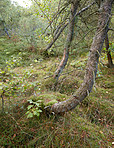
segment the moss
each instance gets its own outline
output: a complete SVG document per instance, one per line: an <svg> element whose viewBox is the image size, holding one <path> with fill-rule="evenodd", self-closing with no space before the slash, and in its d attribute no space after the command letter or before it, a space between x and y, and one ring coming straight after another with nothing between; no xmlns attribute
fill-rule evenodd
<svg viewBox="0 0 114 148"><path fill-rule="evenodd" d="M109 82L111 81L105 81L104 84L105 87L108 88L113 88L114 86L114 81Z"/></svg>
<svg viewBox="0 0 114 148"><path fill-rule="evenodd" d="M112 122L113 120L112 115L113 117L113 102L111 100L107 100L102 97L103 96L95 97L94 94L92 94L84 100L81 105L83 109L84 110L91 121L97 123L97 124L100 123L104 124L108 122Z"/></svg>
<svg viewBox="0 0 114 148"><path fill-rule="evenodd" d="M50 79L43 80L41 87L41 90L48 89L46 90L51 90L52 88L52 86L53 88L56 83L56 80L53 78L48 78Z"/></svg>
<svg viewBox="0 0 114 148"><path fill-rule="evenodd" d="M30 101L30 99L34 101L41 100L42 104L45 106L52 105L58 102L58 101L61 102L59 101L63 101L69 98L68 97L68 96L64 94L62 94L58 92L46 92L43 94L38 95L40 96L30 96L29 99Z"/></svg>
<svg viewBox="0 0 114 148"><path fill-rule="evenodd" d="M57 99L57 97L53 95L49 94L40 94L42 95L31 97L30 98L34 101L41 100L44 106L52 105L53 104L58 102Z"/></svg>
<svg viewBox="0 0 114 148"><path fill-rule="evenodd" d="M77 60L73 60L70 65L73 67L76 67L80 69L85 67L87 60L87 58L82 58L84 59Z"/></svg>
<svg viewBox="0 0 114 148"><path fill-rule="evenodd" d="M56 89L58 91L63 94L64 93L68 95L70 95L76 91L77 88L78 90L79 84L77 78L71 77L73 76L67 76L69 77L63 76L65 77L61 77L57 84Z"/></svg>
<svg viewBox="0 0 114 148"><path fill-rule="evenodd" d="M56 104L57 102L57 97L55 95L49 94L43 94L39 96L38 95L38 99L44 100L43 101L44 105L47 106L49 104L53 105L51 104L55 102Z"/></svg>
<svg viewBox="0 0 114 148"><path fill-rule="evenodd" d="M68 95L60 93L61 92L54 92L55 96L56 94L57 100L58 101L63 101L69 98Z"/></svg>

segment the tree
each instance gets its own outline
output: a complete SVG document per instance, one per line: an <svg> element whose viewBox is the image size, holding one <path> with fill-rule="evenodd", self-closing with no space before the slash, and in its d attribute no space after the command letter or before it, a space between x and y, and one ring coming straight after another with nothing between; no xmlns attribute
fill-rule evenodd
<svg viewBox="0 0 114 148"><path fill-rule="evenodd" d="M1 34L2 35L4 31L10 38L10 36L7 29L6 24L6 17L7 13L6 12L7 8L11 6L11 2L8 0L3 0L5 1L1 0L0 3L0 26L1 30L0 28Z"/></svg>
<svg viewBox="0 0 114 148"><path fill-rule="evenodd" d="M21 11L21 7L19 6L14 6L11 2L10 0L1 0L0 3L0 24L1 22L4 28L5 33L10 37L9 33L10 31L16 29L14 28L18 28L18 23L20 19L21 15L20 16ZM10 30L9 32L7 31Z"/></svg>
<svg viewBox="0 0 114 148"><path fill-rule="evenodd" d="M109 19L111 11L113 0L104 0L102 4L100 5L99 14L97 29L91 46L90 51L86 68L85 73L84 80L80 87L76 92L71 98L67 100L62 102L56 103L53 106L52 104L51 111L52 111L57 114L65 112L70 110L74 108L85 99L86 96L91 92L93 85L95 81L97 71L98 63L100 55L104 41L108 31Z"/></svg>
<svg viewBox="0 0 114 148"><path fill-rule="evenodd" d="M109 43L108 34L107 32L105 40L106 50L108 62L107 66L110 68L114 67L112 59L111 54L109 47Z"/></svg>
<svg viewBox="0 0 114 148"><path fill-rule="evenodd" d="M66 22L62 27L61 23L58 25L54 32L54 35L52 35L53 37L52 41L49 43L45 50L45 51L48 56L47 50L51 48L53 44L54 44L61 34L65 28L69 25L67 36L67 38L64 46L64 50L63 57L56 71L55 72L53 77L58 80L59 77L66 65L68 60L69 54L69 49L71 45L72 39L73 41L74 27L74 22L76 27L77 23L76 25L77 20L77 16L83 14L81 13L89 9L94 3L95 5L95 2L92 2L92 3L88 5L89 4L86 4L87 6L83 8L81 8L81 10L77 12L77 11L79 4L80 1L79 0L75 1L77 0L73 1L69 1L69 6L71 3L71 8L70 12L71 11L70 15L69 22ZM54 19L51 22L51 24L49 26L51 25ZM57 14L61 12L61 9L60 12L57 13ZM75 21L76 19L76 23Z"/></svg>
<svg viewBox="0 0 114 148"><path fill-rule="evenodd" d="M64 50L63 58L62 58L61 62L54 75L54 78L58 79L60 75L67 63L69 54L69 50L73 37L74 29L75 17L77 9L79 4L79 0L74 0L71 4L71 9L70 20L68 33L65 45Z"/></svg>
<svg viewBox="0 0 114 148"><path fill-rule="evenodd" d="M45 50L47 50L45 51L49 50L59 37L64 30L69 24L71 21L70 19L70 21L64 24L63 26L60 24L57 26L54 32L54 36L52 40L47 46ZM96 3L94 2L93 2L87 6L83 8L73 16L76 17L80 15L81 13L85 11L89 8L94 4ZM60 12L57 13L60 13L63 11L61 9ZM74 17L74 19L75 19L75 18Z"/></svg>

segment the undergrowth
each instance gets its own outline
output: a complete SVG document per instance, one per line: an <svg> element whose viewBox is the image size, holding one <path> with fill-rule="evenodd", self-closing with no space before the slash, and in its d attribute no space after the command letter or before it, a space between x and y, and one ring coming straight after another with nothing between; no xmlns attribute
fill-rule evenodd
<svg viewBox="0 0 114 148"><path fill-rule="evenodd" d="M0 75L2 90L2 95L4 102L4 106L1 98L0 107L4 107L4 112L0 112L0 145L2 148L9 147L7 148L14 147L57 148L63 148L61 147L70 148L90 148L111 148L113 140L113 98L114 94L113 81L113 69L110 69L104 66L99 66L96 81L93 89L90 95L79 105L73 110L68 112L61 116L48 113L45 108L59 101L63 101L69 98L79 87L83 80L84 75L84 71L87 57L79 58L77 58L77 61L71 58L69 63L64 70L57 84L55 80L54 81L52 76L58 65L60 59L57 57L45 59L40 55L40 60L36 60L36 53L33 53L33 58L27 60L28 56L32 53L25 50L25 57L20 55L19 57L21 57L20 61L15 62L14 56L10 57L12 54L18 57L20 51L14 52L20 49L16 45L14 49L13 43L3 38L0 42L6 42L6 44L1 44L1 53L0 63L2 66ZM35 101L42 100L43 105L39 104L42 110L38 118L36 115L31 118L27 118L27 109L30 104L30 99L34 102L31 107L34 107ZM4 50L8 42L7 50L8 51ZM7 53L12 48L11 53ZM104 59L103 63L106 63L106 59ZM10 48L8 50L9 44L11 44ZM26 66L23 65L24 61Z"/></svg>

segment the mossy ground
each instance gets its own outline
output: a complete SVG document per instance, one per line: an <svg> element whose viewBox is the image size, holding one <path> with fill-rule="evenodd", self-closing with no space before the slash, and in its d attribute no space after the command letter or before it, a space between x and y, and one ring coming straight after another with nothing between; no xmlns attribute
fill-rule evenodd
<svg viewBox="0 0 114 148"><path fill-rule="evenodd" d="M58 65L61 60L57 57L51 57L49 58L40 60L35 62L27 58L23 59L26 66L21 66L15 67L11 69L12 73L17 74L12 82L9 87L15 84L15 87L20 87L19 92L17 90L13 95L10 91L11 95L9 96L4 96L5 106L4 105L5 113L0 113L0 145L2 148L9 147L7 148L15 147L56 148L63 148L61 147L70 148L105 148L112 147L113 137L113 113L114 81L113 70L103 66L99 66L100 75L97 75L96 83L91 94L78 106L73 110L66 113L62 116L49 115L45 111L41 114L39 118L35 117L27 119L26 113L28 104L27 101L32 98L33 100L42 99L47 105L51 105L53 101L61 101L69 98L79 87L83 80L85 66L87 57L80 58L76 58L78 62L77 62L71 57L68 64L64 70L57 84L52 76ZM6 45L2 46L1 52L3 49L2 55L1 64L4 65L4 58L10 59L10 55L9 57L8 54L4 54L4 46L6 49ZM10 48L8 43L8 48L11 49L12 42ZM106 63L106 59L104 59L103 63ZM23 79L22 84L19 79ZM10 80L6 79L6 83ZM18 80L19 84L17 85ZM6 42L10 42L6 40Z"/></svg>

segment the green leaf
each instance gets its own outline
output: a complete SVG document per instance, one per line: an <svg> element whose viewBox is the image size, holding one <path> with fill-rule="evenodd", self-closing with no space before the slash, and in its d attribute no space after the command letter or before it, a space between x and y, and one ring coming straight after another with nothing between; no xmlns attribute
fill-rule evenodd
<svg viewBox="0 0 114 148"><path fill-rule="evenodd" d="M3 86L0 86L0 90L4 89L3 88Z"/></svg>
<svg viewBox="0 0 114 148"><path fill-rule="evenodd" d="M39 109L38 112L42 112L43 111Z"/></svg>
<svg viewBox="0 0 114 148"><path fill-rule="evenodd" d="M6 54L10 54L10 52L6 52Z"/></svg>
<svg viewBox="0 0 114 148"><path fill-rule="evenodd" d="M39 103L35 103L35 104L38 108L40 105Z"/></svg>
<svg viewBox="0 0 114 148"><path fill-rule="evenodd" d="M41 100L36 101L40 103L43 101Z"/></svg>
<svg viewBox="0 0 114 148"><path fill-rule="evenodd" d="M4 90L0 89L0 95L4 92L2 91Z"/></svg>
<svg viewBox="0 0 114 148"><path fill-rule="evenodd" d="M38 118L40 115L38 112L37 114Z"/></svg>
<svg viewBox="0 0 114 148"><path fill-rule="evenodd" d="M27 118L29 118L33 117L33 113L29 113L27 116Z"/></svg>
<svg viewBox="0 0 114 148"><path fill-rule="evenodd" d="M28 100L29 103L33 103L33 101L32 100Z"/></svg>
<svg viewBox="0 0 114 148"><path fill-rule="evenodd" d="M39 61L35 60L33 61L36 63Z"/></svg>
<svg viewBox="0 0 114 148"><path fill-rule="evenodd" d="M26 108L28 108L28 110L34 106L32 105L30 105Z"/></svg>
<svg viewBox="0 0 114 148"><path fill-rule="evenodd" d="M27 111L26 114L29 114L30 112L31 111Z"/></svg>
<svg viewBox="0 0 114 148"><path fill-rule="evenodd" d="M37 111L34 111L33 114L36 115L37 115Z"/></svg>

